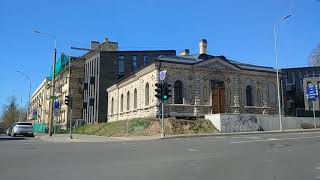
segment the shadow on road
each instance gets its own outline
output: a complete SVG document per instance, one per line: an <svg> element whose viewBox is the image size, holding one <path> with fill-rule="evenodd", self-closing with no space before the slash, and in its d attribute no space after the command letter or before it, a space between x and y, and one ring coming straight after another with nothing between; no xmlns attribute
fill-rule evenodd
<svg viewBox="0 0 320 180"><path fill-rule="evenodd" d="M0 142L3 141L11 141L22 140L26 140L26 138L24 137L0 137Z"/></svg>

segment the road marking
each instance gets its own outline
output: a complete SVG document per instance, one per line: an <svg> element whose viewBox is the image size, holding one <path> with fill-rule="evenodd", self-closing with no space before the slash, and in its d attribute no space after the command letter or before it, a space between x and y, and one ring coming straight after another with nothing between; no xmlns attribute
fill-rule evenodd
<svg viewBox="0 0 320 180"><path fill-rule="evenodd" d="M196 152L200 150L192 149L186 149L193 152Z"/></svg>
<svg viewBox="0 0 320 180"><path fill-rule="evenodd" d="M315 169L320 170L320 167L315 167Z"/></svg>
<svg viewBox="0 0 320 180"><path fill-rule="evenodd" d="M304 139L319 138L320 136L313 136L311 137L300 137L286 138L278 139L274 138L264 139L255 140L245 141L234 141L230 143L236 144L245 143L260 142L272 141L276 141L291 140L295 140Z"/></svg>
<svg viewBox="0 0 320 180"><path fill-rule="evenodd" d="M260 137L252 136L254 137L248 137L246 138L255 139L260 139Z"/></svg>
<svg viewBox="0 0 320 180"><path fill-rule="evenodd" d="M226 137L220 136L221 137L218 136L214 138L223 139Z"/></svg>
<svg viewBox="0 0 320 180"><path fill-rule="evenodd" d="M320 176L314 178L319 179L320 179Z"/></svg>
<svg viewBox="0 0 320 180"><path fill-rule="evenodd" d="M273 146L276 147L282 147L286 145L278 144Z"/></svg>

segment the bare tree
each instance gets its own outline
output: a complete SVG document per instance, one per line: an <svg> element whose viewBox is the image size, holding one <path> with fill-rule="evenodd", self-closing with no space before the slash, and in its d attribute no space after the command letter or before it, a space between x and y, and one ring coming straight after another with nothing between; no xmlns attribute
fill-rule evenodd
<svg viewBox="0 0 320 180"><path fill-rule="evenodd" d="M18 120L19 116L19 109L18 109L16 101L16 97L15 96L11 96L8 100L8 103L4 105L3 105L2 109L2 113L1 118L3 122L4 127L6 128L13 123Z"/></svg>
<svg viewBox="0 0 320 180"><path fill-rule="evenodd" d="M312 66L320 66L320 44L318 44L316 48L314 48L310 55L309 60L309 65Z"/></svg>

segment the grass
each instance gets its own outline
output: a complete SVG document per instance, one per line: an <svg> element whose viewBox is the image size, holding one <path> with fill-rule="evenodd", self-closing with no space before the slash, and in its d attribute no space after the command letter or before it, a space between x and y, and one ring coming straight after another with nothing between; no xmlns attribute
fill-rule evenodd
<svg viewBox="0 0 320 180"><path fill-rule="evenodd" d="M146 136L159 135L160 131L160 123L157 119L151 118L138 118L134 119L114 122L94 124L90 124L86 125L76 128L75 134L80 134L95 135L113 137L124 136ZM165 119L165 128L166 134L189 134L208 133L212 133L217 132L216 128L212 124L210 121L204 119L191 121L187 120Z"/></svg>

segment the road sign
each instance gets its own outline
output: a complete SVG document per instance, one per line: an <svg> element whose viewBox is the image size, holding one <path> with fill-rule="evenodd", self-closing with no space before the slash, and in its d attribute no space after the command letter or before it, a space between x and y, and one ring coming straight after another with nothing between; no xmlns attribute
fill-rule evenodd
<svg viewBox="0 0 320 180"><path fill-rule="evenodd" d="M316 85L310 85L312 86L307 86L306 89L306 95L308 100L315 101L318 97L319 96L318 93L318 89Z"/></svg>
<svg viewBox="0 0 320 180"><path fill-rule="evenodd" d="M164 80L166 76L166 72L168 71L164 70L162 71L160 71L160 81L163 81Z"/></svg>
<svg viewBox="0 0 320 180"><path fill-rule="evenodd" d="M60 109L60 105L59 101L55 101L54 104L54 109Z"/></svg>

